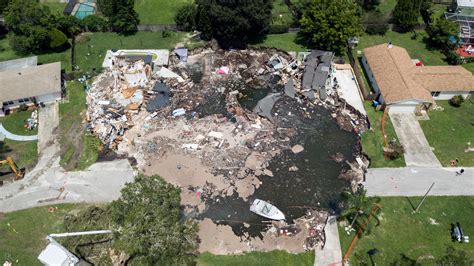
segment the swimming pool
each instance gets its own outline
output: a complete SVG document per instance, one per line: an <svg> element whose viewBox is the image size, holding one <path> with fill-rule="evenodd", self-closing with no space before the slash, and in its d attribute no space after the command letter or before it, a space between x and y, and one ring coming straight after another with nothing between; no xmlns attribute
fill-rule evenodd
<svg viewBox="0 0 474 266"><path fill-rule="evenodd" d="M78 8L74 16L80 19L82 19L90 15L96 14L95 13L95 8L92 4L88 4L93 2L94 1L89 1L89 3L80 3Z"/></svg>

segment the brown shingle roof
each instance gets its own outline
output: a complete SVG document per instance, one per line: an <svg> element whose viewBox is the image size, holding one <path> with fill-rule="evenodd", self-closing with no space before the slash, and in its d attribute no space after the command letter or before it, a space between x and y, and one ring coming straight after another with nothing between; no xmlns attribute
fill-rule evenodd
<svg viewBox="0 0 474 266"><path fill-rule="evenodd" d="M48 64L9 71L0 72L0 102L9 101L39 96L47 94L61 92L61 62Z"/></svg>
<svg viewBox="0 0 474 266"><path fill-rule="evenodd" d="M426 66L418 67L413 64L409 55L405 49L397 46L390 47L386 44L382 44L364 49L364 54L369 64L375 79L379 87L384 100L388 104L410 100L417 100L425 102L433 102L430 92L435 91L470 91L474 90L474 78L469 71L460 66Z"/></svg>

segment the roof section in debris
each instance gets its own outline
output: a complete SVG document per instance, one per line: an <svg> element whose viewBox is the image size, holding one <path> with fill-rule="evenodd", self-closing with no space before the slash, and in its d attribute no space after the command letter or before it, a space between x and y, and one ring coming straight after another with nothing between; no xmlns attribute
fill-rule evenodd
<svg viewBox="0 0 474 266"><path fill-rule="evenodd" d="M331 65L334 53L326 51L316 50L312 50L310 54L306 58L302 84L303 90L312 90L303 94L310 99L314 99L314 92L319 91L322 99L324 100L326 95L326 91L321 91L320 89L325 87L327 79L330 73Z"/></svg>
<svg viewBox="0 0 474 266"><path fill-rule="evenodd" d="M44 95L52 93L61 93L61 63L59 62L54 63L8 71L0 72L0 102L10 101L20 99Z"/></svg>

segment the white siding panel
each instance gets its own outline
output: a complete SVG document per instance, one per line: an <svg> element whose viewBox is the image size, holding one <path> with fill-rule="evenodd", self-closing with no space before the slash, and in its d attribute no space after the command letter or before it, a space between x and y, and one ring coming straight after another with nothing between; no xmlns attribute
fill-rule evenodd
<svg viewBox="0 0 474 266"><path fill-rule="evenodd" d="M469 94L469 92L461 91L457 91L459 92L442 92L437 96L432 98L435 100L448 100L452 98L453 96L458 95L462 95L465 99Z"/></svg>
<svg viewBox="0 0 474 266"><path fill-rule="evenodd" d="M389 108L389 113L398 112L415 112L416 106L418 105L414 104L391 104Z"/></svg>

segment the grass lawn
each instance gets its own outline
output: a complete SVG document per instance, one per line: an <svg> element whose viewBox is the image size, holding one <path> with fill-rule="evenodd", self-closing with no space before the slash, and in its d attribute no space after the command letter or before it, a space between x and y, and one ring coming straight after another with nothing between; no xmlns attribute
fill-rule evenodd
<svg viewBox="0 0 474 266"><path fill-rule="evenodd" d="M174 18L179 8L185 5L194 2L193 0L135 0L135 11L139 14L140 24L175 24Z"/></svg>
<svg viewBox="0 0 474 266"><path fill-rule="evenodd" d="M392 160L385 159L383 151L384 144L384 140L383 135L381 129L381 119L384 111L377 111L371 106L371 102L364 102L365 107L369 119L371 124L371 130L368 130L363 133L361 139L363 150L369 157L371 161L370 168L391 167L405 167L405 162L403 156L392 161ZM388 140L397 139L397 137L391 121L387 115L385 122L385 131L387 135Z"/></svg>
<svg viewBox="0 0 474 266"><path fill-rule="evenodd" d="M293 22L293 16L289 9L284 0L273 0L272 19L272 24L275 25L285 25L290 26Z"/></svg>
<svg viewBox="0 0 474 266"><path fill-rule="evenodd" d="M200 255L197 260L197 265L203 265L201 266L212 265L226 266L251 265L269 266L278 265L296 265L294 266L314 265L314 252L310 252L297 254L291 254L284 251L273 251L271 252L256 252L246 253L242 255L213 255L209 253L204 253Z"/></svg>
<svg viewBox="0 0 474 266"><path fill-rule="evenodd" d="M58 15L62 15L66 6L66 3L62 3L57 1L51 0L49 1L44 1L42 4L48 7L49 7L50 10L52 14Z"/></svg>
<svg viewBox="0 0 474 266"><path fill-rule="evenodd" d="M85 33L78 37L76 43L76 63L83 71L91 71L94 69L100 69L107 50L112 49L169 49L174 48L175 44L184 40L185 33L177 32L172 32L170 37L163 37L162 32L137 32L135 35L125 36L114 33L109 33L100 32L96 33ZM70 49L59 53L39 54L39 63L48 63L62 61L62 69L71 70L70 61ZM4 50L0 50L0 61L9 60L25 56L16 55L11 49L6 39L0 40L0 45Z"/></svg>
<svg viewBox="0 0 474 266"><path fill-rule="evenodd" d="M449 166L451 160L458 158L461 166L474 166L474 152L463 152L468 147L467 143L471 142L472 147L474 147L474 104L467 100L458 108L453 107L446 101L436 101L437 105L442 106L445 111L429 111L430 120L426 121L419 121L422 127L425 135L430 145L435 148L434 152L441 163L445 166Z"/></svg>
<svg viewBox="0 0 474 266"><path fill-rule="evenodd" d="M83 118L83 114L87 107L85 98L86 96L83 85L80 83L75 81L67 83L68 102L59 105L60 123L59 129L60 135L61 159L60 163L66 170L81 170L86 168L96 162L101 145L100 141L94 136L86 132L86 131L82 124Z"/></svg>
<svg viewBox="0 0 474 266"><path fill-rule="evenodd" d="M250 44L251 47L260 47L275 48L280 49L286 51L294 51L299 52L308 50L304 45L298 44L296 39L298 34L294 33L286 33L284 34L270 34L266 36L261 39L255 41Z"/></svg>
<svg viewBox="0 0 474 266"><path fill-rule="evenodd" d="M63 219L66 214L77 211L85 206L83 205L61 204L52 206L59 208L53 213L48 212L48 206L29 209L19 211L0 215L0 256L2 263L6 259L10 259L14 265L42 265L36 258L47 245L45 238L49 233L63 233Z"/></svg>
<svg viewBox="0 0 474 266"><path fill-rule="evenodd" d="M37 135L38 131L37 128L30 130L26 129L24 126L26 120L31 117L32 111L19 111L7 116L0 118L0 122L4 127L5 129L14 134L21 135Z"/></svg>
<svg viewBox="0 0 474 266"><path fill-rule="evenodd" d="M452 243L450 233L450 224L460 222L466 235L474 236L474 197L428 197L420 210L419 214L411 214L412 208L406 197L383 197L381 203L382 207L381 220L381 225L374 228L370 235L364 235L357 244L351 257L351 265L371 265L367 253L369 249L377 248L380 252L373 257L377 265L412 265L410 264L392 264L399 260L402 254L424 265L435 265L436 260L445 254L446 247L451 246L466 252L467 257L474 258L474 243ZM339 231L342 249L344 254L355 233L349 236L345 233L344 228L340 226ZM420 201L421 197L409 198L415 207ZM361 264L363 260L368 264Z"/></svg>

